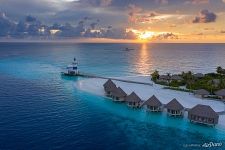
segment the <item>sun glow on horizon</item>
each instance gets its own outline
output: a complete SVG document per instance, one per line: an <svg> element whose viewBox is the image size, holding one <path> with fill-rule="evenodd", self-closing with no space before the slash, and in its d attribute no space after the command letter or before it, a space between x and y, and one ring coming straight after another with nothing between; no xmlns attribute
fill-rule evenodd
<svg viewBox="0 0 225 150"><path fill-rule="evenodd" d="M138 37L139 39L144 40L150 39L156 34L154 32L148 31L143 31L145 32L141 32Z"/></svg>
<svg viewBox="0 0 225 150"><path fill-rule="evenodd" d="M151 40L155 35L156 35L158 34L152 31L148 31L144 30L145 31L133 29L127 29L127 32L133 32L136 37L136 41L137 40L142 42Z"/></svg>

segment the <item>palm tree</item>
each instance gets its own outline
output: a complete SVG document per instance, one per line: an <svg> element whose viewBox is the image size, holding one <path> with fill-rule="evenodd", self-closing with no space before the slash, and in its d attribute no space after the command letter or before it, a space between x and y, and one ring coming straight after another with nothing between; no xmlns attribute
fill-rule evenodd
<svg viewBox="0 0 225 150"><path fill-rule="evenodd" d="M208 82L208 86L210 87L210 93L213 94L213 92L214 84L215 84L213 80L212 80Z"/></svg>
<svg viewBox="0 0 225 150"><path fill-rule="evenodd" d="M182 71L181 75L184 79L186 74L184 71Z"/></svg>
<svg viewBox="0 0 225 150"><path fill-rule="evenodd" d="M217 73L219 73L219 74L223 72L223 68L220 66L218 66L217 69Z"/></svg>
<svg viewBox="0 0 225 150"><path fill-rule="evenodd" d="M159 73L156 69L151 75L153 81L159 78Z"/></svg>
<svg viewBox="0 0 225 150"><path fill-rule="evenodd" d="M186 81L189 86L190 91L192 91L192 84L194 84L194 81L191 79L187 79L187 81Z"/></svg>

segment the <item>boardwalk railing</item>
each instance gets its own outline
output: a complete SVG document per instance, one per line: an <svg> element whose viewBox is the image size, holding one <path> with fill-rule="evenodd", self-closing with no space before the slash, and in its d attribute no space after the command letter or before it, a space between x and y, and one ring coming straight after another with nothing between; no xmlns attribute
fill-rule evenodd
<svg viewBox="0 0 225 150"><path fill-rule="evenodd" d="M91 74L82 72L80 72L76 75L78 76L92 78L98 78L105 79L109 79L117 81L130 83L139 84L153 86L153 84L152 83L142 82L129 80L123 79L113 78L109 77L105 77Z"/></svg>

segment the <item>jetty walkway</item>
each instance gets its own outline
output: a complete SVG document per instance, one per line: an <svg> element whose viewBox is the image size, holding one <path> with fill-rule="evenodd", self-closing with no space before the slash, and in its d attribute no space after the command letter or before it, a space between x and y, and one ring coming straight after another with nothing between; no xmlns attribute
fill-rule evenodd
<svg viewBox="0 0 225 150"><path fill-rule="evenodd" d="M151 83L142 82L129 80L115 78L109 77L105 77L92 74L81 72L80 72L75 76L78 76L90 78L98 78L105 79L109 79L117 81L130 83L139 84L153 86L153 84Z"/></svg>

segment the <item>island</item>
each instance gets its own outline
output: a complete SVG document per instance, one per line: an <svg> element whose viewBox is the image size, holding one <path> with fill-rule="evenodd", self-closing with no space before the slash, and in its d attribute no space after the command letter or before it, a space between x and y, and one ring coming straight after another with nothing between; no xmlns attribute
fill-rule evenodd
<svg viewBox="0 0 225 150"><path fill-rule="evenodd" d="M159 84L164 86L164 88L168 89L177 90L181 91L194 93L195 96L202 98L210 98L217 99L223 101L225 101L225 70L221 67L217 67L217 69L216 73L209 73L205 74L199 73L195 73L195 74L190 71L186 72L182 72L181 74L174 74L172 75L169 73L165 75L160 75L158 71L156 69L151 75L151 79L155 84Z"/></svg>
<svg viewBox="0 0 225 150"><path fill-rule="evenodd" d="M205 100L201 97L195 95L195 93L189 92L184 92L180 90L172 90L168 88L165 88L165 86L154 82L154 80L148 76L134 76L132 77L112 77L112 79L94 78L84 78L75 83L75 86L79 89L84 90L84 91L102 96L117 103L125 104L132 109L144 109L148 112L153 113L167 113L169 117L181 118L184 117L190 120L191 123L195 123L202 124L209 126L213 126L217 125L225 127L225 105L223 101L208 96ZM128 82L123 82L124 80L128 81L135 81L130 83ZM148 83L150 84L138 84L139 83ZM185 86L182 87L185 88Z"/></svg>

